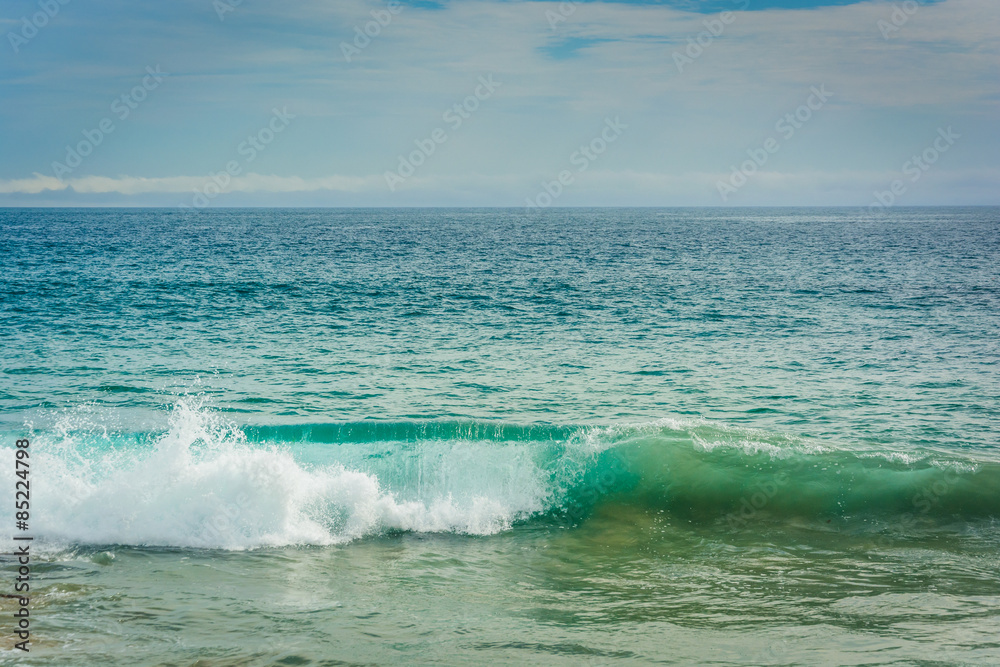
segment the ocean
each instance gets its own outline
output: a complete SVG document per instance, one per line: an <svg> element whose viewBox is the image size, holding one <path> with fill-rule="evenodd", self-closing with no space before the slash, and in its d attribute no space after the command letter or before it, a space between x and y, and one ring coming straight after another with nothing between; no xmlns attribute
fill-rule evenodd
<svg viewBox="0 0 1000 667"><path fill-rule="evenodd" d="M240 209L1 209L0 481L4 487L0 665L171 666L435 664L1000 665L1000 208L898 208L877 215L850 208L702 209ZM15 594L21 546L30 545L30 593ZM31 481L23 525L13 502L18 481ZM22 607L30 610L28 653L16 645Z"/></svg>

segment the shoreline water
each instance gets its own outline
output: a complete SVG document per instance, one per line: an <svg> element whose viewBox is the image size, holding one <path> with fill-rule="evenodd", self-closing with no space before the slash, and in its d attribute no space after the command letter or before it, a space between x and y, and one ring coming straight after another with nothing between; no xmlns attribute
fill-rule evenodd
<svg viewBox="0 0 1000 667"><path fill-rule="evenodd" d="M12 488L16 439L31 440L31 653L15 654L0 640L0 664L144 665L521 664L1000 664L995 638L1000 594L1000 375L1000 288L1000 209L891 210L885 220L865 221L843 210L548 210L529 221L513 211L218 210L186 220L164 210L0 210L6 257L0 316L4 358L0 416L0 479ZM0 617L11 619L18 601L0 596ZM19 565L5 556L0 571L12 583ZM0 532L10 554L13 523Z"/></svg>

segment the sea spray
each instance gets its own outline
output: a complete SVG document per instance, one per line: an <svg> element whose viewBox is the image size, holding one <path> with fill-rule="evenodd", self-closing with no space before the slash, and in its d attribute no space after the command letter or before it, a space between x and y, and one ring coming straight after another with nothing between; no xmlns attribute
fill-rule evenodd
<svg viewBox="0 0 1000 667"><path fill-rule="evenodd" d="M532 476L536 471L530 461L498 478L495 470L454 442L436 456L424 456L418 463L436 468L437 486L429 479L430 488L387 489L377 475L332 461L309 464L296 460L294 448L284 443L250 444L242 432L204 409L181 400L171 414L168 429L148 445L137 445L127 436L123 446L113 434L88 434L90 442L81 442L79 433L39 434L39 498L43 499L37 526L40 536L56 543L121 544L237 549L295 544L335 544L386 531L414 531L492 534L509 528L513 522L544 510L544 488ZM413 473L412 459L401 461L397 473ZM91 452L87 459L75 455L81 447ZM464 469L454 470L454 463L469 462ZM468 481L480 483L470 489Z"/></svg>
<svg viewBox="0 0 1000 667"><path fill-rule="evenodd" d="M568 428L473 422L367 422L286 427L238 427L193 400L178 401L163 432L142 436L126 432L64 429L36 433L37 530L41 540L54 544L113 544L241 549L302 544L338 544L395 531L487 535L510 530L532 520L569 530L585 522L595 510L608 503L741 531L764 522L794 522L822 527L836 518L837 525L890 526L913 529L1000 516L1000 463L925 452L859 451L698 419L665 419L643 424Z"/></svg>

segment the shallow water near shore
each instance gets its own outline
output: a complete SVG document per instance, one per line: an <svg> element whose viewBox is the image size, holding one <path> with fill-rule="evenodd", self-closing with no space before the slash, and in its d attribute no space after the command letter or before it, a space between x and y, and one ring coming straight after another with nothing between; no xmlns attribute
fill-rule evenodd
<svg viewBox="0 0 1000 667"><path fill-rule="evenodd" d="M874 540L775 528L720 539L716 531L679 526L647 514L612 512L577 530L557 531L539 526L485 538L410 534L368 539L344 547L268 549L246 553L125 548L62 554L45 572L46 586L37 609L50 640L37 644L38 655L62 655L60 664L99 665L129 659L132 664L335 664L331 656L348 663L509 663L649 661L670 663L777 664L855 664L932 661L986 665L996 661L997 541L964 534L961 550L952 546L957 534L880 547Z"/></svg>

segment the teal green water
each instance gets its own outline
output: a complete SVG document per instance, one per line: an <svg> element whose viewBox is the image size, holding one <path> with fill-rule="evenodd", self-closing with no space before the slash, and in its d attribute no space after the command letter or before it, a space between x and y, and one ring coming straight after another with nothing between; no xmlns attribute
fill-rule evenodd
<svg viewBox="0 0 1000 667"><path fill-rule="evenodd" d="M0 597L0 662L45 665L638 664L1000 664L1000 374L1000 208L899 209L876 221L849 209L553 210L531 215L505 210L220 210L187 217L170 210L0 210L2 375L0 425L0 479L14 492L14 439L31 437L33 577L31 653L10 652L14 600ZM3 564L12 591L16 564Z"/></svg>

